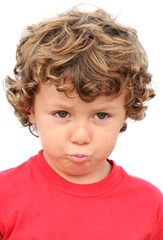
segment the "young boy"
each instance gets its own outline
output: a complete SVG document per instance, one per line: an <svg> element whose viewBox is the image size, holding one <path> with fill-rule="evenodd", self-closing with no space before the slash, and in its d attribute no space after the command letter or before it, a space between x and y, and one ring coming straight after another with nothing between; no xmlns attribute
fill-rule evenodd
<svg viewBox="0 0 163 240"><path fill-rule="evenodd" d="M127 174L124 169L108 158L115 146L119 133L126 130L126 118L141 120L145 115L145 102L154 97L154 90L150 87L151 77L147 70L148 65L146 54L137 37L135 30L119 25L104 11L100 9L93 12L82 12L74 9L57 17L28 27L17 48L17 63L14 70L15 78L6 77L7 96L8 100L14 108L16 114L23 126L28 126L32 133L40 137L43 149L38 154L16 168L0 172L0 239L21 240L52 240L56 239L63 240L104 240L108 239L117 240L163 240L163 197L161 192L151 184L143 180Z"/></svg>

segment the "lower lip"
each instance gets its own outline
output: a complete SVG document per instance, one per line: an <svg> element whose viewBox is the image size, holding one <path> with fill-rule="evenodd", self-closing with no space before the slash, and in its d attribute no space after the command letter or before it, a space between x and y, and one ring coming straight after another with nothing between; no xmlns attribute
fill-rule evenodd
<svg viewBox="0 0 163 240"><path fill-rule="evenodd" d="M88 160L88 156L79 157L75 156L70 156L71 161L73 161L75 163L80 164L86 162Z"/></svg>

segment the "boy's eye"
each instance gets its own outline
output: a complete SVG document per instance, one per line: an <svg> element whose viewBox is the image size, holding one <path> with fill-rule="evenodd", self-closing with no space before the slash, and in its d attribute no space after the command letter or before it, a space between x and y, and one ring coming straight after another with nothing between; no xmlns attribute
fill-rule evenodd
<svg viewBox="0 0 163 240"><path fill-rule="evenodd" d="M68 112L64 111L59 111L54 114L59 118L67 118L69 116Z"/></svg>
<svg viewBox="0 0 163 240"><path fill-rule="evenodd" d="M108 114L103 112L98 112L100 113L95 114L95 118L98 119L102 119L100 120L106 119L110 116Z"/></svg>

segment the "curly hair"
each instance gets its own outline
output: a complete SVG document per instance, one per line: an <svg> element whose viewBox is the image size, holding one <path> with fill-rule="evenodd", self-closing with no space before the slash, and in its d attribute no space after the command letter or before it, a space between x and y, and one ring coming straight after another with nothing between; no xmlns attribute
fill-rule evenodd
<svg viewBox="0 0 163 240"><path fill-rule="evenodd" d="M138 39L136 30L129 27L125 27L117 23L108 13L101 9L98 9L92 12L84 12L74 9L58 16L28 27L27 27L23 35L17 48L16 57L17 62L14 70L15 80L8 76L5 78L6 88L6 95L9 102L14 108L15 114L19 119L23 126L31 126L29 119L30 110L34 100L34 97L40 83L49 80L54 83L58 91L64 92L68 97L68 92L72 90L76 90L80 98L84 101L89 102L102 95L116 97L125 91L126 95L125 103L126 117L136 120L140 120L144 118L147 107L145 103L156 95L150 85L151 81L151 75L148 71L148 60L144 49ZM120 131L126 131L127 124L125 124Z"/></svg>

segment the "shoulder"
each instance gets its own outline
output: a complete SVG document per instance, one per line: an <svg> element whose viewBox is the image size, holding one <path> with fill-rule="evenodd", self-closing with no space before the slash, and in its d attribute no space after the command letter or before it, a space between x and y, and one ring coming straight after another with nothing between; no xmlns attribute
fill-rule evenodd
<svg viewBox="0 0 163 240"><path fill-rule="evenodd" d="M30 159L17 166L6 170L0 171L0 181L6 180L16 176L25 171L26 171L26 170L28 167L28 163L30 160Z"/></svg>
<svg viewBox="0 0 163 240"><path fill-rule="evenodd" d="M127 192L133 196L139 203L140 200L141 204L143 201L147 203L151 204L151 208L153 204L159 205L161 204L163 209L163 194L158 188L148 181L147 181L143 179L129 174L121 167L119 167L121 170L123 176L123 180L121 181L121 185L122 191Z"/></svg>
<svg viewBox="0 0 163 240"><path fill-rule="evenodd" d="M31 157L30 159L19 165L13 168L5 170L0 172L0 194L5 191L10 192L10 190L16 189L17 188L25 182L29 180L28 176L30 176L30 174L32 166L32 162L34 157Z"/></svg>
<svg viewBox="0 0 163 240"><path fill-rule="evenodd" d="M124 199L125 203L127 203L130 208L131 206L132 215L133 213L135 217L136 215L140 216L138 217L143 219L144 226L150 223L154 228L154 234L155 238L153 239L163 239L159 237L162 236L163 232L163 193L155 186L151 183L143 179L129 174L121 167L119 167L121 170L123 177L122 176L122 181L120 182L119 195L121 194L121 198Z"/></svg>

